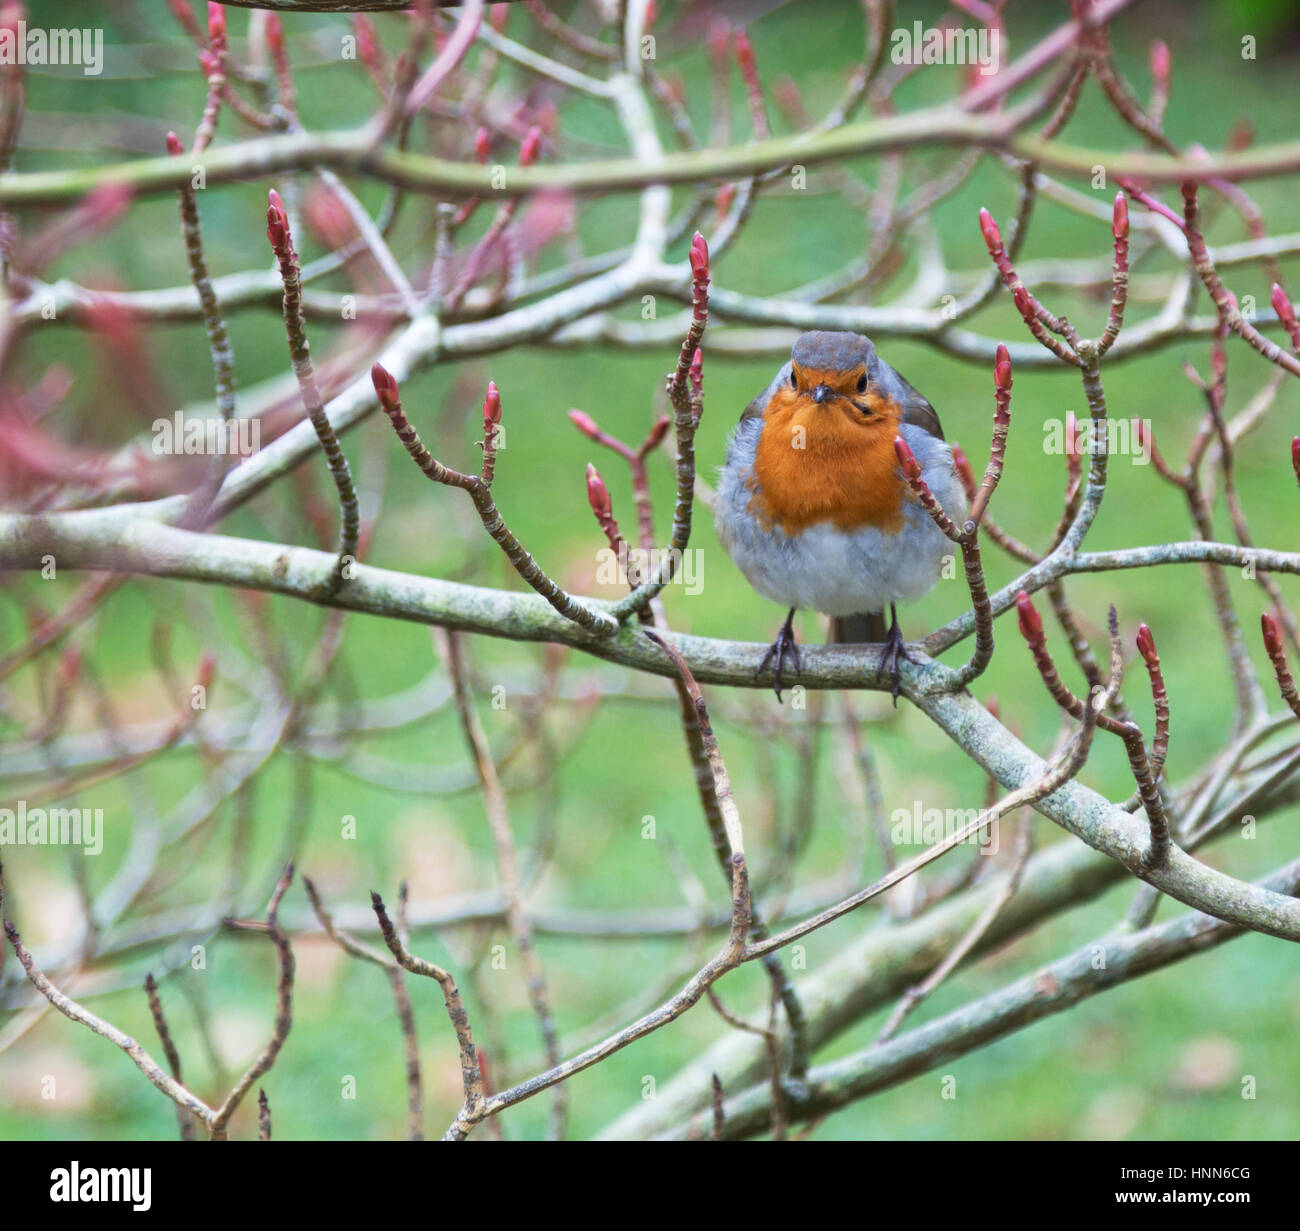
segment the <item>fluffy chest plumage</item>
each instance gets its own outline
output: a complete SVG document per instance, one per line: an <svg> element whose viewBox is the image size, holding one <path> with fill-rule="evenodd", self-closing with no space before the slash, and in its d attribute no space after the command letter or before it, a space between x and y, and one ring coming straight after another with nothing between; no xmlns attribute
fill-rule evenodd
<svg viewBox="0 0 1300 1231"><path fill-rule="evenodd" d="M836 407L812 404L784 390L778 390L768 405L755 448L749 486L751 497L749 510L761 523L792 535L826 522L845 532L868 526L896 534L902 527L906 488L898 473L893 444L899 418L898 407L891 402L881 403L878 423L871 429L854 423Z"/></svg>
<svg viewBox="0 0 1300 1231"><path fill-rule="evenodd" d="M953 547L914 500L908 499L895 461L882 477L874 457L855 461L857 481L878 494L829 501L813 480L792 484L789 467L822 468L831 492L843 491L830 448L803 451L809 458L793 463L776 451L764 464L764 421L753 419L742 422L731 443L727 463L720 476L715 507L715 527L729 555L758 592L782 604L841 616L883 610L892 602L919 598L933 587ZM935 495L953 517L964 516L964 499L945 443L908 424L899 429L917 456ZM891 506L879 490L892 494L897 503ZM770 492L764 479L776 485Z"/></svg>

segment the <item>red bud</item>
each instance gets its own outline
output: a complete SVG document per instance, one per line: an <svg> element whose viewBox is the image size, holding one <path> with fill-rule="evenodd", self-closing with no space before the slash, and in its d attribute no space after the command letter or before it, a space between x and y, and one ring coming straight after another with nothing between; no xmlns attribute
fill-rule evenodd
<svg viewBox="0 0 1300 1231"><path fill-rule="evenodd" d="M1115 239L1127 239L1129 235L1129 218L1126 195L1120 191L1115 197L1113 209L1112 233Z"/></svg>
<svg viewBox="0 0 1300 1231"><path fill-rule="evenodd" d="M1013 292L1013 300L1017 309L1026 320L1035 316L1031 298L1026 288L1021 284L1017 284Z"/></svg>
<svg viewBox="0 0 1300 1231"><path fill-rule="evenodd" d="M664 415L657 420L647 437L643 448L647 452L657 447L662 441L672 423L671 416Z"/></svg>
<svg viewBox="0 0 1300 1231"><path fill-rule="evenodd" d="M734 183L725 183L718 190L715 200L716 211L720 215L724 215L728 212L735 197L736 187Z"/></svg>
<svg viewBox="0 0 1300 1231"><path fill-rule="evenodd" d="M1041 618L1027 592L1022 590L1017 595L1017 605L1020 631L1027 641L1032 643L1039 641L1043 638L1043 627Z"/></svg>
<svg viewBox="0 0 1300 1231"><path fill-rule="evenodd" d="M223 6L210 0L208 7L208 25L210 42L214 51L221 52L226 49L227 33L225 15Z"/></svg>
<svg viewBox="0 0 1300 1231"><path fill-rule="evenodd" d="M1291 449L1292 464L1298 479L1300 479L1300 437L1293 437Z"/></svg>
<svg viewBox="0 0 1300 1231"><path fill-rule="evenodd" d="M612 503L604 483L596 467L589 463L586 472L587 495L591 508L598 518L609 517L612 513Z"/></svg>
<svg viewBox="0 0 1300 1231"><path fill-rule="evenodd" d="M265 33L268 46L272 53L277 57L283 56L285 48L282 21L277 13L272 11L267 14L265 24Z"/></svg>
<svg viewBox="0 0 1300 1231"><path fill-rule="evenodd" d="M1159 659L1152 633L1146 623L1141 623L1136 638L1137 649L1148 666L1158 666Z"/></svg>
<svg viewBox="0 0 1300 1231"><path fill-rule="evenodd" d="M1073 411L1068 411L1066 416L1065 429L1065 446L1066 456L1070 458L1076 458L1080 455L1078 419ZM1141 434L1142 428L1140 420L1137 431ZM1139 434L1139 444L1141 444L1141 439Z"/></svg>
<svg viewBox="0 0 1300 1231"><path fill-rule="evenodd" d="M894 442L895 451L904 475L910 480L921 478L921 470L912 451L904 439L900 436L896 436Z"/></svg>
<svg viewBox="0 0 1300 1231"><path fill-rule="evenodd" d="M1168 46L1161 40L1156 40L1151 44L1149 59L1149 65L1152 77L1164 87L1167 87L1169 77L1171 69L1171 55Z"/></svg>
<svg viewBox="0 0 1300 1231"><path fill-rule="evenodd" d="M697 347L694 353L688 374L692 386L697 390L702 386L702 366L703 362L701 349Z"/></svg>
<svg viewBox="0 0 1300 1231"><path fill-rule="evenodd" d="M644 29L648 31L654 27L658 17L658 5L655 0L648 0L644 12Z"/></svg>
<svg viewBox="0 0 1300 1231"><path fill-rule="evenodd" d="M183 154L184 147L175 133L169 131L166 138L166 147L170 155L177 156Z"/></svg>
<svg viewBox="0 0 1300 1231"><path fill-rule="evenodd" d="M693 237L689 255L689 260L693 278L695 282L707 281L710 273L709 262L709 254L706 240L698 230Z"/></svg>
<svg viewBox="0 0 1300 1231"><path fill-rule="evenodd" d="M494 426L500 422L502 414L499 391L496 383L490 381L487 388L483 409L483 414L485 427Z"/></svg>
<svg viewBox="0 0 1300 1231"><path fill-rule="evenodd" d="M1009 390L1012 385L1012 367L1008 348L1003 344L999 344L995 353L995 383L1000 390Z"/></svg>
<svg viewBox="0 0 1300 1231"><path fill-rule="evenodd" d="M577 409L570 409L569 414L570 420L582 433L592 439L598 439L601 433L597 423L586 413Z"/></svg>
<svg viewBox="0 0 1300 1231"><path fill-rule="evenodd" d="M529 129L521 146L519 157L519 165L526 168L536 162L540 149L542 136L540 128L535 125Z"/></svg>
<svg viewBox="0 0 1300 1231"><path fill-rule="evenodd" d="M366 14L357 13L352 15L356 35L358 55L362 62L373 70L379 69L379 51L373 23Z"/></svg>
<svg viewBox="0 0 1300 1231"><path fill-rule="evenodd" d="M267 226L269 239L273 247L278 251L289 243L289 223L286 211L279 193L273 189L268 194Z"/></svg>
<svg viewBox="0 0 1300 1231"><path fill-rule="evenodd" d="M1292 304L1282 287L1275 282L1272 288L1271 301L1278 318L1288 330L1294 330L1296 325L1296 315Z"/></svg>
<svg viewBox="0 0 1300 1231"><path fill-rule="evenodd" d="M980 227L985 241L990 253L994 253L1000 247L1002 243L998 226L990 212L985 208L981 208L979 212Z"/></svg>
<svg viewBox="0 0 1300 1231"><path fill-rule="evenodd" d="M476 160L481 163L486 163L490 155L491 145L491 137L486 127L481 127L476 131L474 147Z"/></svg>
<svg viewBox="0 0 1300 1231"><path fill-rule="evenodd" d="M743 74L748 78L756 72L756 59L752 43L746 31L742 28L737 28L734 33L734 44L738 66Z"/></svg>
<svg viewBox="0 0 1300 1231"><path fill-rule="evenodd" d="M391 413L399 404L399 392L396 380L380 363L376 362L371 369L372 382L382 407L386 413Z"/></svg>
<svg viewBox="0 0 1300 1231"><path fill-rule="evenodd" d="M504 3L497 3L490 6L489 11L489 25L499 34L504 31L509 15L509 6Z"/></svg>
<svg viewBox="0 0 1300 1231"><path fill-rule="evenodd" d="M952 448L952 453L955 470L969 498L973 494L975 486L973 470L967 456L961 446L954 441Z"/></svg>
<svg viewBox="0 0 1300 1231"><path fill-rule="evenodd" d="M1271 657L1277 657L1284 653L1281 639L1275 618L1270 613L1262 613L1261 618L1261 626L1265 648Z"/></svg>

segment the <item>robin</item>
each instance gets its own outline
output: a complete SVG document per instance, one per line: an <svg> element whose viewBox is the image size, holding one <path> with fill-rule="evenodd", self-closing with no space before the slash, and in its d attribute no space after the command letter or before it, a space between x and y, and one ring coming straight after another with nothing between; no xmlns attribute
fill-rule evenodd
<svg viewBox="0 0 1300 1231"><path fill-rule="evenodd" d="M792 619L800 607L831 615L833 642L882 642L897 704L899 659L911 660L899 631L895 602L922 598L934 585L953 546L919 504L900 471L893 441L900 435L911 448L936 499L959 524L965 518L965 497L936 413L930 403L880 357L868 337L848 332L813 331L801 335L772 383L748 405L731 437L715 500L715 527L729 555L757 592L789 608L788 616L755 675L774 662L773 682L779 702L787 658L800 670Z"/></svg>

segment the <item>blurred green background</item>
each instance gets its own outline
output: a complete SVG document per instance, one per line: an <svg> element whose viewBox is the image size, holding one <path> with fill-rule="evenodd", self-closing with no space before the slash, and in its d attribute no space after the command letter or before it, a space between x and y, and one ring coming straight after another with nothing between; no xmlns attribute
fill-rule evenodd
<svg viewBox="0 0 1300 1231"><path fill-rule="evenodd" d="M1260 1138L1292 1135L1300 1118L1300 973L1286 944L1254 935L1105 995L827 1119L814 1134L826 1138ZM571 656L564 670L636 694L606 697L594 717L563 701L547 721L564 754L551 790L537 790L530 753L510 764L511 818L524 857L554 844L535 902L610 910L683 904L678 867L659 845L668 839L717 905L725 901L684 757L671 689ZM407 412L445 463L475 467L483 384L500 385L508 435L494 490L507 519L554 577L591 594L600 541L583 496L583 466L599 464L625 526L633 524L626 470L572 429L565 412L582 407L611 432L636 441L663 407L659 389L674 352L554 351L538 346L432 370L404 386ZM240 913L258 917L289 845L334 907L363 905L371 887L392 901L404 876L417 903L497 883L482 803L473 792L407 795L283 757L258 778L251 808L256 827ZM314 939L299 944L294 1030L266 1085L278 1137L400 1137L406 1112L400 1039L384 976ZM1119 64L1145 98L1150 40L1167 39L1175 66L1166 129L1175 142L1221 148L1244 118L1262 143L1291 137L1296 30L1290 5L1141 5L1112 31ZM205 92L163 2L101 5L109 67L101 78L31 74L29 130L15 163L21 170L125 159L157 150L168 126L191 135ZM155 620L173 620L177 662L190 664L206 645L219 654L212 711L243 697L226 664L283 653L298 677L323 613L272 598L273 647L264 645L237 598L172 582L135 581L76 635L128 720L166 713L149 646ZM1128 646L1140 620L1156 632L1173 706L1172 781L1184 780L1220 746L1231 726L1232 685L1200 569L1185 566L1074 579L1069 592L1099 647L1108 603L1116 603ZM51 1013L0 1056L0 1137L170 1137L173 1111L112 1046ZM386 423L373 418L343 442L364 488L376 484L374 458L384 457L383 504L368 563L516 589L519 584L458 493L431 487L404 458ZM209 944L206 970L171 972L162 991L194 1088L215 1096L261 1047L272 1021L272 949L261 936L221 934ZM540 947L566 1054L679 984L712 944L542 937ZM741 239L714 265L715 282L730 289L772 294L842 267L869 239L822 169L810 170L808 191L764 195ZM768 857L791 832L803 792L792 739L773 739L753 717L776 705L769 693L709 691L761 888ZM1057 518L1064 464L1043 451L1042 421L1086 412L1077 379L1066 371L1017 371L1007 472L993 509L1008 530L1039 546ZM10 364L8 383L28 387L54 362L77 376L57 421L69 440L116 446L149 429L130 393L134 373L70 328L34 329ZM856 4L757 6L749 24L765 86L789 73L815 116L833 104L862 41ZM541 1048L515 959L496 971L482 953L505 934L419 935L413 949L456 970L498 1085L541 1068ZM880 763L887 807L978 808L983 776L916 712L864 695L865 735ZM661 1083L728 1029L706 1005L569 1083L570 1136L585 1137L640 1100L647 1075ZM53 272L87 284L155 288L187 281L172 198L141 200L111 236L70 252ZM1208 368L1207 343L1168 347L1104 372L1112 417L1150 419L1165 457L1180 465L1203 412L1182 363ZM703 592L666 597L672 627L702 635L769 641L783 614L753 593L724 555L701 508L692 545L702 553ZM1127 883L953 978L916 1017L927 1019L1091 939L1123 915L1136 889ZM1299 401L1290 381L1238 457L1239 482L1257 542L1287 549L1297 500L1287 452ZM979 470L987 451L992 374L923 346L881 338L880 352L931 400ZM1089 546L1099 549L1191 537L1180 496L1148 468L1119 457ZM353 615L336 686L372 698L400 691L435 667L427 629ZM52 944L76 922L78 904L64 851L6 850L10 906L31 945ZM478 638L471 645L481 715L496 748L506 748L532 719L517 692L540 676L541 648ZM1060 727L1011 623L1002 620L994 665L975 688L1033 748L1046 754ZM135 793L115 781L74 801L106 810L106 852L87 867L93 889L117 870L141 796L166 810L203 770L188 750L152 763ZM206 248L215 274L265 266L264 181L200 194ZM933 215L949 266L983 270L977 208L1011 217L1015 177L990 157ZM705 412L696 449L706 478L722 460L727 431L780 359L731 360L707 354ZM426 1084L427 1131L440 1134L460 1098L454 1047L435 985L412 980ZM148 335L149 382L174 407L211 398L211 372L201 327L186 324ZM308 128L348 127L368 115L375 99L360 67L321 56L296 79ZM814 829L797 871L800 884L842 873L849 826L831 758L818 770ZM160 904L201 902L219 885L231 842L231 810L168 858L179 877ZM459 730L450 707L428 722L363 745L389 760L465 773ZM1106 256L1110 231L1041 198L1023 259ZM229 319L242 388L287 370L282 329L274 314L252 309ZM1204 852L1209 862L1249 878L1294 855L1295 812L1272 816L1253 843L1230 837ZM222 525L226 534L312 543L291 484L281 484ZM708 72L701 38L682 35L671 4L659 24L661 65L681 74L698 127L708 131ZM562 138L588 154L622 148L613 117L585 99L560 106ZM1092 148L1138 148L1089 83L1066 139ZM577 226L588 252L630 236L635 197L585 202ZM80 581L65 575L50 584L24 578L0 603L0 643L10 648L24 635L17 592L54 610ZM1271 372L1236 339L1229 341L1228 411L1239 411ZM95 996L92 1007L157 1051L142 992ZM966 609L960 579L903 613L905 633L915 637ZM1082 780L1118 799L1132 790L1118 741L1100 740ZM1250 186L1274 235L1296 230L1295 184L1280 179ZM1010 3L1011 55L1060 21L1065 6ZM809 970L878 921L858 913L808 938ZM949 96L960 69L917 71L898 93L900 109ZM762 973L745 967L719 986L729 1007L753 1013L766 1001ZM399 255L428 250L430 208L408 200L393 245ZM1100 332L1106 303L1053 292L1049 301L1087 332ZM1003 295L968 325L1019 342L1024 331ZM503 1117L509 1137L539 1137L550 1103L542 1096ZM1241 619L1251 633L1266 599L1255 583L1228 573ZM653 469L660 539L670 527L671 467L660 457ZM1224 280L1267 305L1269 284L1259 267L1237 267ZM340 17L287 18L289 36L346 34ZM909 157L905 191L953 159L942 149ZM864 1046L880 1027L883 1013L847 1032L820 1059ZM1209 232L1211 244L1246 238L1240 218L1225 210ZM992 584L1002 585L1018 571L991 545L984 553ZM1136 669L1127 692L1148 730L1151 704ZM901 4L897 20L938 20L940 6ZM68 21L62 6L32 5L31 23ZM748 133L740 84L733 81L734 133ZM1038 846L1069 838L1037 817ZM379 20L390 51L401 45L398 19ZM532 39L528 15L511 12L509 33ZM803 615L800 639L823 639L819 618ZM879 164L862 158L847 167L872 183ZM957 1075L958 1098L940 1098L941 1074ZM11 685L19 699L36 687L30 668ZM1241 35L1258 37L1258 59L1241 59ZM383 188L350 180L374 209ZM314 324L313 350L326 353L331 331ZM236 1134L252 1133L253 1102L237 1118ZM355 842L340 837L342 816L358 818ZM656 817L659 841L641 838L644 816ZM229 10L232 35L241 37L248 14ZM1246 1074L1257 1078L1257 1098L1241 1097ZM43 1076L56 1077L57 1098L42 1097ZM1158 253L1142 273L1175 268ZM876 852L852 882L879 871ZM219 140L238 131L226 113ZM1131 323L1155 309L1132 304Z"/></svg>

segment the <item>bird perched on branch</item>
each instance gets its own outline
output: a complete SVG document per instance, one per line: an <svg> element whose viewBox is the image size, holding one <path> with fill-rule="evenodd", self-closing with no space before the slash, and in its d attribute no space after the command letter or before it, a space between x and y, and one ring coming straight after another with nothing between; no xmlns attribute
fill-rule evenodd
<svg viewBox="0 0 1300 1231"><path fill-rule="evenodd" d="M911 449L934 496L955 521L965 519L965 496L936 413L927 400L878 356L868 337L848 332L811 331L802 335L771 384L749 404L731 438L715 501L715 528L729 555L757 591L790 610L756 675L774 663L773 682L779 701L787 658L800 670L792 623L796 609L809 608L831 616L834 642L883 642L883 665L891 673L896 704L900 658L910 659L899 630L895 602L920 598L934 586L953 546L919 503L900 470L894 442L900 435Z"/></svg>

